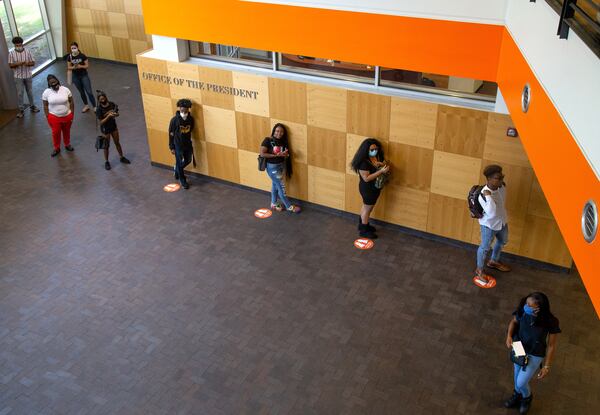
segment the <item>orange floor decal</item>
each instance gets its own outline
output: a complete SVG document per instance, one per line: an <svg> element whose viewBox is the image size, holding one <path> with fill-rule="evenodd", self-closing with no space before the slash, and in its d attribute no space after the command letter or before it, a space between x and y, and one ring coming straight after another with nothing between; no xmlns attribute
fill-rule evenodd
<svg viewBox="0 0 600 415"><path fill-rule="evenodd" d="M163 189L166 192L174 192L180 190L181 187L180 184L175 183L171 183L164 186Z"/></svg>
<svg viewBox="0 0 600 415"><path fill-rule="evenodd" d="M370 249L374 246L374 242L372 240L365 238L359 238L354 241L354 246L359 249L362 250L366 250Z"/></svg>
<svg viewBox="0 0 600 415"><path fill-rule="evenodd" d="M268 218L272 215L272 211L270 209L264 208L262 208L255 211L254 214L257 218L262 219Z"/></svg>
<svg viewBox="0 0 600 415"><path fill-rule="evenodd" d="M477 276L477 275L473 277L473 280L474 284L481 288L487 289L492 288L496 286L496 280L495 278L488 275L489 281L485 281L481 279Z"/></svg>

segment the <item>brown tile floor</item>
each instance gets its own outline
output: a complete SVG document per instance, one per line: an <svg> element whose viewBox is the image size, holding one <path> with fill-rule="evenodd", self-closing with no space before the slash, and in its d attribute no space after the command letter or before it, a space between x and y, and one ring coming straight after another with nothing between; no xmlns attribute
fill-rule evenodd
<svg viewBox="0 0 600 415"><path fill-rule="evenodd" d="M42 113L9 123L0 132L0 414L506 414L500 403L511 390L511 369L503 342L507 322L519 297L535 289L547 292L562 326L557 356L548 380L534 384L535 399L532 414L600 414L600 323L578 276L553 273L516 265L513 273L501 276L495 289L482 291L470 282L474 252L384 229L372 252L359 252L351 246L356 233L354 220L309 208L299 216L276 214L265 222L254 219L252 211L269 203L266 195L206 180L193 179L191 190L168 194L160 189L172 180L169 171L150 167L136 69L126 66L94 61L91 72L94 88L104 88L122 109L119 121L123 146L133 165L120 165L113 151L113 171L104 172L101 154L94 151L94 116L77 113L73 131L75 152L50 159L50 137ZM35 78L36 96L40 96L46 74ZM62 76L62 63L51 68Z"/></svg>

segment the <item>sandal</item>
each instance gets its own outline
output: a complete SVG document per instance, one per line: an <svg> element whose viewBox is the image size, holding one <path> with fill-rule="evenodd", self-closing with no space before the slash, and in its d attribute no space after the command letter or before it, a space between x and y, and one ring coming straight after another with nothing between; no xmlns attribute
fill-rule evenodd
<svg viewBox="0 0 600 415"><path fill-rule="evenodd" d="M507 272L511 271L511 268L508 266L499 262L493 261L491 261L491 260L487 262L487 267L492 268L498 270L502 272Z"/></svg>
<svg viewBox="0 0 600 415"><path fill-rule="evenodd" d="M291 204L293 205L289 205L291 206L287 208L287 212L288 211L292 213L296 213L296 214L301 212L301 208L298 206Z"/></svg>
<svg viewBox="0 0 600 415"><path fill-rule="evenodd" d="M277 202L276 204L271 204L271 210L275 210L275 211L279 212L283 211L283 207L282 207L281 203Z"/></svg>

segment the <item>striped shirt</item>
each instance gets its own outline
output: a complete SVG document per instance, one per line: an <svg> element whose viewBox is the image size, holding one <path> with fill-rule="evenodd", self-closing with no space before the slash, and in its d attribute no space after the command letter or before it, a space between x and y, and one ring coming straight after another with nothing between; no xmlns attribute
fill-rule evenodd
<svg viewBox="0 0 600 415"><path fill-rule="evenodd" d="M32 55L30 51L25 48L21 53L13 49L9 54L8 61L9 64L13 64L23 62L33 62L34 60ZM12 68L14 76L14 78L23 79L32 78L32 66L21 65L15 68Z"/></svg>

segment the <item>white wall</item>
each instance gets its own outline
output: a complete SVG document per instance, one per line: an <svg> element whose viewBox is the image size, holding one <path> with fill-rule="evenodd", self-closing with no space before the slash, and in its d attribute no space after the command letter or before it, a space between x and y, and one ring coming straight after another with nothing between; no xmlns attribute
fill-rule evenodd
<svg viewBox="0 0 600 415"><path fill-rule="evenodd" d="M46 12L54 43L55 52L57 57L61 58L65 52L67 43L66 35L66 20L64 0L45 0Z"/></svg>
<svg viewBox="0 0 600 415"><path fill-rule="evenodd" d="M567 39L560 39L556 36L559 15L544 1L531 2L522 0L509 0L506 18L506 26L530 66L562 117L597 176L600 179L600 59L571 30ZM535 105L533 100L531 105Z"/></svg>
<svg viewBox="0 0 600 415"><path fill-rule="evenodd" d="M385 14L443 20L484 23L502 25L504 22L507 0L369 0L298 0L294 1L276 0L259 1L255 0L243 0L255 2L280 4L341 10L357 11L370 13Z"/></svg>

